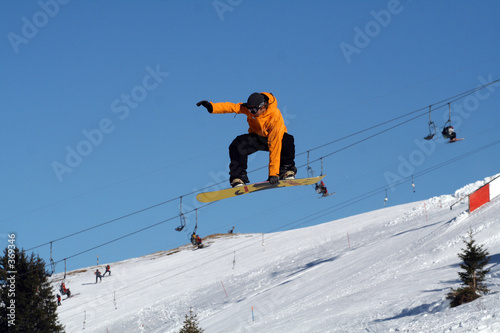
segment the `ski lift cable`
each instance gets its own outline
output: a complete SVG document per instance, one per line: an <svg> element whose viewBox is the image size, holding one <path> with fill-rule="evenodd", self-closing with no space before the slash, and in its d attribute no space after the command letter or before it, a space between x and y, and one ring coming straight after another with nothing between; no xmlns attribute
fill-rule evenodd
<svg viewBox="0 0 500 333"><path fill-rule="evenodd" d="M117 241L131 236L144 231L155 227L165 223L173 220L177 218L179 216L174 216L167 219L158 222L137 230L121 236L117 238L113 239L109 241L93 247L89 249L83 251L72 255L67 257L66 259L74 258L75 257L88 252L104 246L113 243ZM209 203L198 208L204 208L214 203ZM192 209L191 211L187 211L186 213L190 213L194 211ZM56 263L60 262L61 261L56 261Z"/></svg>
<svg viewBox="0 0 500 333"><path fill-rule="evenodd" d="M178 218L178 215L176 215L164 220L158 222L140 229L134 231L111 240L100 244L69 256L64 258L60 260L54 261L54 265L60 262L64 261L66 267L66 260L76 257L91 251L110 244L123 239L134 235L147 230L155 227ZM216 202L212 202L204 205L196 209L204 208L211 205ZM19 277L29 274L34 271L30 271L23 274L19 275ZM191 213L195 210L185 212L187 213ZM27 249L22 251L28 251Z"/></svg>
<svg viewBox="0 0 500 333"><path fill-rule="evenodd" d="M343 147L321 157L313 161L314 162L319 161L320 159L328 157L335 154L352 147L365 141L375 137L391 130L402 125L414 120L426 114L420 114L408 120L406 120L400 123L383 130L372 135L357 141L344 147ZM303 164L302 166L299 167L303 167Z"/></svg>
<svg viewBox="0 0 500 333"><path fill-rule="evenodd" d="M67 235L53 240L33 247L25 250L26 251L30 251L43 246L50 244L50 243L60 241L77 235L86 232L103 226L120 220L127 218L146 211L166 204L177 200L180 197L177 197L160 203L141 209L119 217L96 225L76 232Z"/></svg>
<svg viewBox="0 0 500 333"><path fill-rule="evenodd" d="M430 105L429 108L432 108L432 106L442 104L431 111L435 111L444 107L463 98L487 87L490 85L500 82L500 78L487 84L474 88L438 102ZM402 125L414 120L422 116L422 114L416 116L381 131L337 150L331 153L324 155L323 158L328 157L332 155L352 147L362 142L370 139ZM426 108L422 108L403 115L373 126L364 130L360 131L344 137L308 150L308 152L321 148L325 146L353 136L396 120L421 111ZM450 117L451 119L451 109L449 109ZM311 162L319 161L317 159ZM302 153L297 155L298 156L304 153ZM443 104L445 102L449 103Z"/></svg>
<svg viewBox="0 0 500 333"><path fill-rule="evenodd" d="M440 109L448 104L452 103L464 98L469 95L486 88L489 86L500 82L500 79L498 79L485 84L463 92L458 94L434 103L429 105L429 109L435 106L435 108L431 111L436 111ZM397 120L411 115L422 111L428 107L424 107L394 118L372 126L367 128L343 137L321 145L308 150L309 151L317 150L326 146L340 141L362 133L384 125ZM301 153L296 155L297 157L305 153ZM411 119L411 120L416 119L416 117Z"/></svg>

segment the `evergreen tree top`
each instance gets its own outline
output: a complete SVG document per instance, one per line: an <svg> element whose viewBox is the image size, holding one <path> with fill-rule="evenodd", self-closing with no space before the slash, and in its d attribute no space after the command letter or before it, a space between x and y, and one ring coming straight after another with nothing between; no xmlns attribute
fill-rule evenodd
<svg viewBox="0 0 500 333"><path fill-rule="evenodd" d="M198 322L197 315L193 312L192 308L190 308L189 315L185 315L184 325L180 331L178 332L181 333L203 333L203 329L202 329L198 326Z"/></svg>

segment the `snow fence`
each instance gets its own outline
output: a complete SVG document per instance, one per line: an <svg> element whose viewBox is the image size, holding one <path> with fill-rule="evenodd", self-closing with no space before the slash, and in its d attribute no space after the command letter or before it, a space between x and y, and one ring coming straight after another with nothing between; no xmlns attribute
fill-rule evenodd
<svg viewBox="0 0 500 333"><path fill-rule="evenodd" d="M475 210L488 202L492 200L500 194L500 176L498 176L492 180L469 195L469 213Z"/></svg>

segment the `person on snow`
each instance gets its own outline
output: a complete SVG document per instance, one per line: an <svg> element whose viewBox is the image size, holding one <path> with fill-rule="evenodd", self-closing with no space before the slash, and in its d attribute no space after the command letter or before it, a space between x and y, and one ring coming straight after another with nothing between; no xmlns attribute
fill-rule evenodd
<svg viewBox="0 0 500 333"><path fill-rule="evenodd" d="M104 277L106 274L106 273L110 273L108 274L111 275L110 266L111 265L107 265L105 269L105 272L102 276Z"/></svg>
<svg viewBox="0 0 500 333"><path fill-rule="evenodd" d="M58 293L57 296L57 301L59 303L57 303L59 307L61 304L61 297Z"/></svg>
<svg viewBox="0 0 500 333"><path fill-rule="evenodd" d="M99 278L102 283L102 277L101 273L97 268L94 274L96 275L96 284L98 281Z"/></svg>
<svg viewBox="0 0 500 333"><path fill-rule="evenodd" d="M271 93L265 92L259 93L255 92L249 96L246 103L235 104L230 102L214 103L204 100L197 103L198 107L202 105L211 113L218 114L227 113L246 114L249 127L248 134L237 136L229 146L230 163L229 170L230 178L231 187L242 186L250 182L247 175L247 166L248 156L258 151L269 151L268 183L278 184L280 179L294 179L297 172L295 165L295 152L294 137L288 133L281 113L277 106L277 100Z"/></svg>
<svg viewBox="0 0 500 333"><path fill-rule="evenodd" d="M456 139L456 133L454 130L453 126L447 126L443 128L442 134L444 138L448 139L452 140L451 141Z"/></svg>

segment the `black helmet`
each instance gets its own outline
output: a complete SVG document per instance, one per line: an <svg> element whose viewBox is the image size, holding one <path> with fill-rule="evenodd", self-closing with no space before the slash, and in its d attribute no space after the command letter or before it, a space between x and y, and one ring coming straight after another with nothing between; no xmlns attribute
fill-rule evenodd
<svg viewBox="0 0 500 333"><path fill-rule="evenodd" d="M248 98L246 105L245 105L249 111L253 114L257 113L259 109L265 105L266 101L265 96L260 93L256 92L251 94Z"/></svg>

